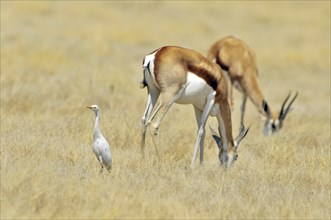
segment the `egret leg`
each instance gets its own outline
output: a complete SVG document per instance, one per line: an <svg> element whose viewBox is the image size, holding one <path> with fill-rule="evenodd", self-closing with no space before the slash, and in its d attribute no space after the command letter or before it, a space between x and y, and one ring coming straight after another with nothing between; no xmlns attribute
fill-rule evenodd
<svg viewBox="0 0 331 220"><path fill-rule="evenodd" d="M101 174L103 170L103 161L101 156L98 157L101 167L99 174Z"/></svg>

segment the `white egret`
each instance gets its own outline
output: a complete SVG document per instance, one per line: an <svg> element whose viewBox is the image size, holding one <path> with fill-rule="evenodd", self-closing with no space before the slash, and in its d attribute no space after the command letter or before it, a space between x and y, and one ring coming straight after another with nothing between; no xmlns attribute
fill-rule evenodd
<svg viewBox="0 0 331 220"><path fill-rule="evenodd" d="M88 108L95 112L96 117L95 120L94 130L93 143L92 147L93 151L101 165L100 174L103 170L103 166L104 168L105 166L109 173L112 167L112 155L110 149L110 147L107 141L102 134L99 126L100 116L100 108L96 105L92 105L90 106L85 107Z"/></svg>

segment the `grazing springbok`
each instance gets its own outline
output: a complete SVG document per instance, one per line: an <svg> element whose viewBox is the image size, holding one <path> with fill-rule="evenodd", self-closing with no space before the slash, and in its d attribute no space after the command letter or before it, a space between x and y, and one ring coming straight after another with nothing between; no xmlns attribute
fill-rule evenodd
<svg viewBox="0 0 331 220"><path fill-rule="evenodd" d="M289 112L291 106L297 97L299 92L297 92L286 107L285 106L291 95L291 93L287 96L282 105L280 112L274 112L266 100L261 89L258 78L258 69L255 55L252 49L243 41L233 36L229 36L219 40L212 45L207 54L207 58L211 61L217 63L225 72L225 74L228 79L228 97L231 107L233 106L233 89L232 85L236 87L241 92L243 96L241 108L241 119L240 123L244 124L244 115L247 96L257 108L260 113L266 116L266 120L263 131L266 136L276 132L282 128L284 120Z"/></svg>
<svg viewBox="0 0 331 220"><path fill-rule="evenodd" d="M219 66L209 61L201 54L193 50L175 46L166 46L160 48L146 56L143 61L143 79L141 89L147 86L148 94L148 99L146 108L142 118L142 126L141 149L144 156L146 130L148 125L151 123L154 130L154 135L157 135L158 129L162 120L169 109L174 103L183 104L192 104L194 107L198 129L196 142L191 166L193 166L197 156L198 148L200 148L200 163L203 163L203 158L205 130L205 125L209 115L216 116L219 125L218 130L223 143L220 148L219 159L221 164L227 167L235 160L237 154L237 150L240 140L244 138L247 133L248 129L243 129L234 142L232 134L231 113L227 97L227 84L221 69ZM151 115L160 94L162 99L155 112ZM155 121L151 122L155 116Z"/></svg>

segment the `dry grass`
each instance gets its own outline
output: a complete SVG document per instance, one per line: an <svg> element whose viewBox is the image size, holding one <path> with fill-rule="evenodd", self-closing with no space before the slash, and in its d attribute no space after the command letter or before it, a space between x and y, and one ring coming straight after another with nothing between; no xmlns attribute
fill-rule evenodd
<svg viewBox="0 0 331 220"><path fill-rule="evenodd" d="M31 218L36 219L56 218L67 219L112 219L117 218L151 219L173 219L264 218L330 219L330 1L254 2L129 2L66 2L60 1L20 2L1 1L1 219ZM162 153L161 161L157 160L150 136L148 136L148 158L144 161L140 155L140 120L146 104L146 91L139 89L138 84L142 77L141 63L144 55L163 45L180 45L193 48L204 53L215 40L230 33L240 36L254 48L258 58L261 82L271 104L277 109L290 89L298 90L300 94L282 132L268 139L262 136L260 119L253 106L249 102L247 113L247 124L253 123L252 129L239 150L239 158L234 167L227 171L220 169L215 146L209 133L206 138L206 153L204 166L192 169L188 167L192 155L196 129L192 107L175 105L170 111L160 129L159 149ZM83 107L91 104L100 104L102 111L101 129L111 144L114 160L114 168L111 174L98 175L99 165L91 150L93 120L94 115ZM236 108L233 115L234 133L238 131L240 94L235 92ZM208 124L215 125L215 119L210 119Z"/></svg>

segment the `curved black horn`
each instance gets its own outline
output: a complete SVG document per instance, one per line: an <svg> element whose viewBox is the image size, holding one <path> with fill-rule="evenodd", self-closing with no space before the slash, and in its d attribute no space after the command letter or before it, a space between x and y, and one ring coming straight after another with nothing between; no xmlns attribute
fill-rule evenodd
<svg viewBox="0 0 331 220"><path fill-rule="evenodd" d="M284 111L284 106L285 108L286 103L290 97L291 95L291 90L288 95L282 104L282 106L279 114L279 118L283 115Z"/></svg>
<svg viewBox="0 0 331 220"><path fill-rule="evenodd" d="M284 108L286 104L286 103L290 97L291 95L291 91L284 101L282 105L282 106L279 116L279 120L284 120L287 114L289 113L290 109L291 106L297 97L298 95L298 91L297 91L292 100L291 100L285 110Z"/></svg>
<svg viewBox="0 0 331 220"><path fill-rule="evenodd" d="M223 145L222 140L221 139L218 135L216 131L211 127L209 125L210 131L211 129L212 136L220 149L221 147L222 149Z"/></svg>
<svg viewBox="0 0 331 220"><path fill-rule="evenodd" d="M237 148L238 147L240 142L247 134L251 126L251 125L247 128L245 128L244 124L241 123L240 130L239 134L238 135L235 139L236 143L235 145L236 145L235 147Z"/></svg>

